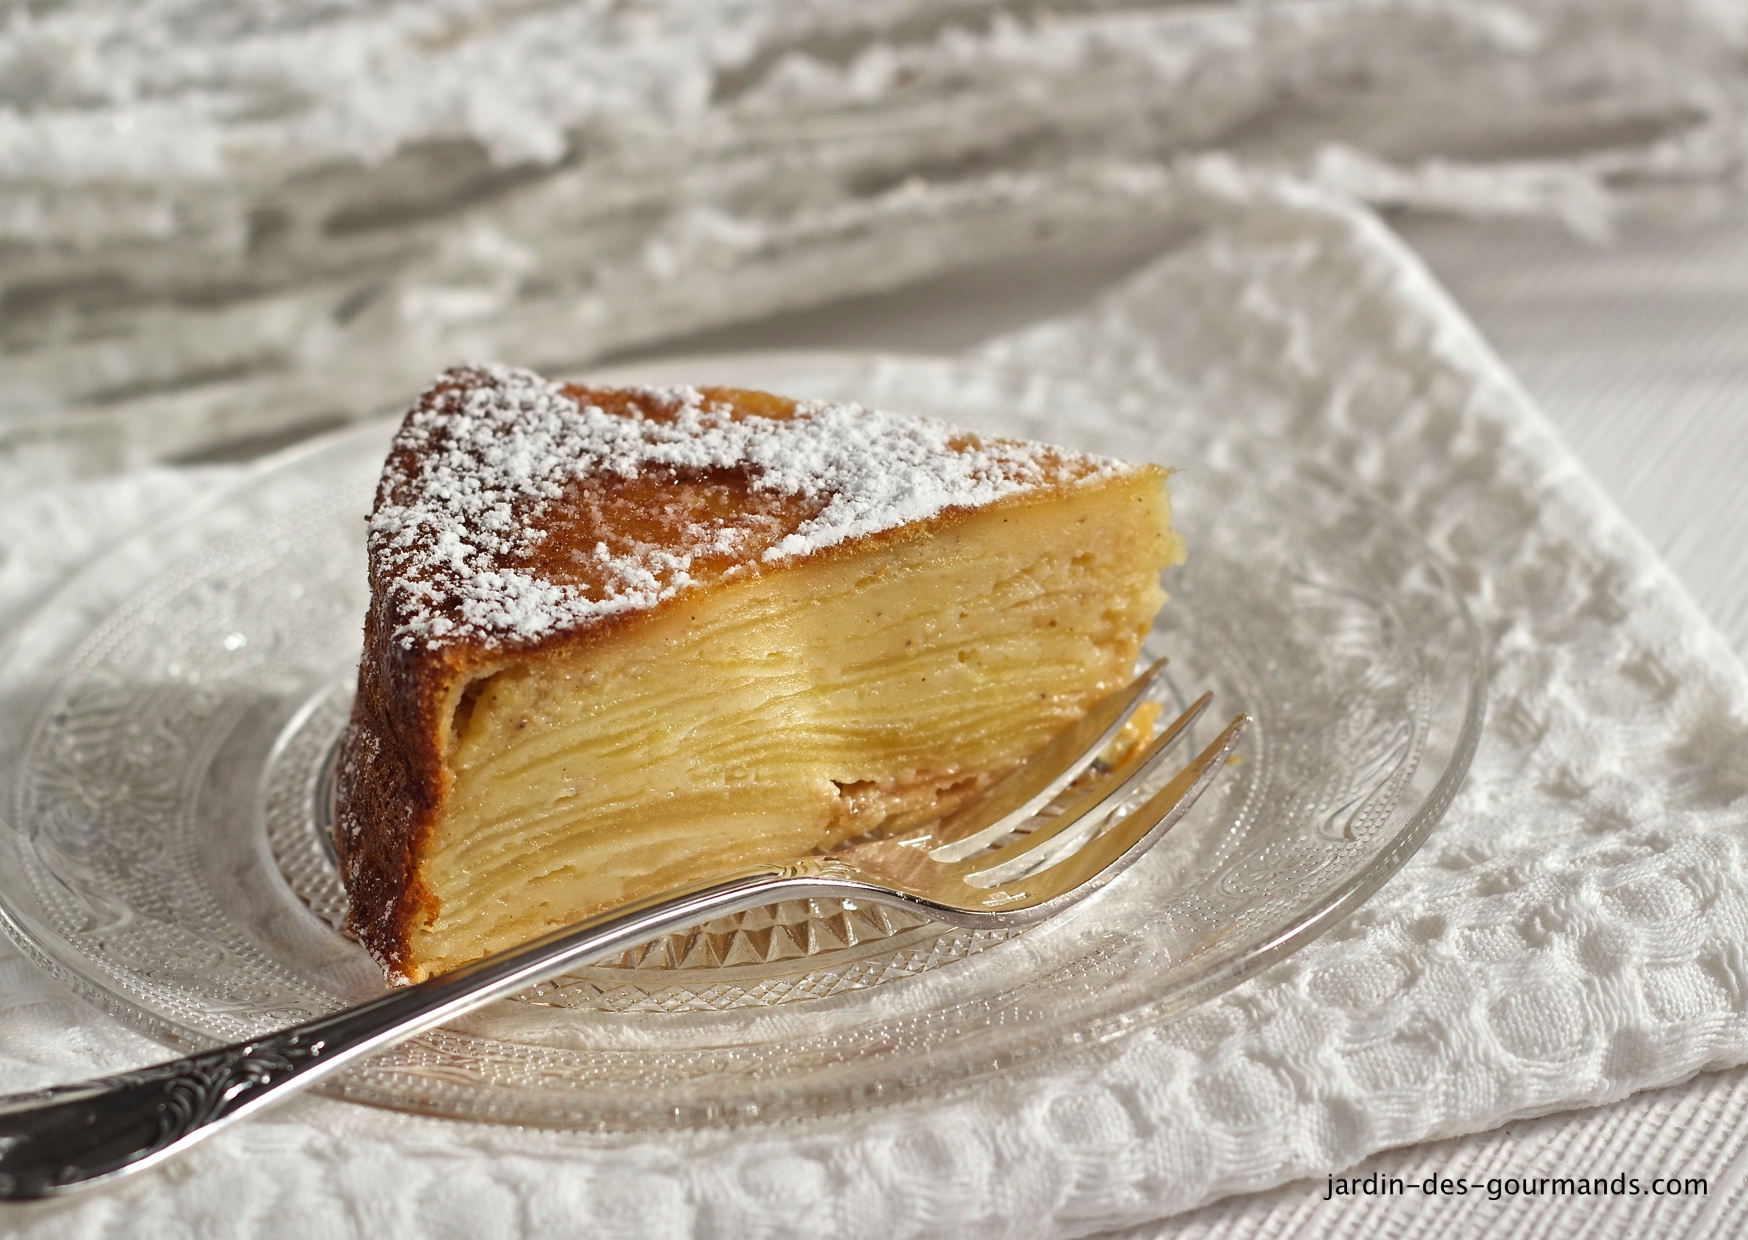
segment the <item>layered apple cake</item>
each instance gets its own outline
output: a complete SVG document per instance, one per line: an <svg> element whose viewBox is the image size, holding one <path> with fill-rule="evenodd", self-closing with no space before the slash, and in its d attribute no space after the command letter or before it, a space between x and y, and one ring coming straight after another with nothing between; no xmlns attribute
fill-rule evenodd
<svg viewBox="0 0 1748 1240"><path fill-rule="evenodd" d="M451 370L417 401L394 439L369 523L370 602L356 701L338 762L336 839L355 932L393 981L415 981L636 897L935 818L987 787L1132 673L1140 643L1163 599L1158 574L1184 554L1171 525L1165 472L1027 442L974 436L929 419L723 388L594 388L550 382L522 369L483 367Z"/></svg>

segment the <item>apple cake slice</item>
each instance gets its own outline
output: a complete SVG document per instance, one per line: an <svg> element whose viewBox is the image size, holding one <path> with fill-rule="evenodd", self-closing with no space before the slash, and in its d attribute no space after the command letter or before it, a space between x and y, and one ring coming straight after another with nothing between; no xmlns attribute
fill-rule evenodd
<svg viewBox="0 0 1748 1240"><path fill-rule="evenodd" d="M356 933L393 981L416 981L640 895L934 818L1003 776L1097 699L1126 681L1163 595L1158 574L1184 554L1171 526L1164 471L1017 441L973 436L931 420L740 390L597 388L558 384L521 369L453 369L420 398L395 437L369 523L370 603L355 706L338 761L336 842Z"/></svg>

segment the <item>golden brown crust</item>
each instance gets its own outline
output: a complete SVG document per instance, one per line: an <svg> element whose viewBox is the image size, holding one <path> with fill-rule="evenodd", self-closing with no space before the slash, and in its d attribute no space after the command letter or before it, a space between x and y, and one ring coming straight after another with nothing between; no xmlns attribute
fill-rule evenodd
<svg viewBox="0 0 1748 1240"><path fill-rule="evenodd" d="M349 926L388 973L397 977L406 973L406 946L415 921L436 914L436 899L417 878L417 859L443 800L444 767L438 745L443 689L453 678L448 659L406 651L390 640L395 628L382 593L373 589L352 716L339 750L336 789L336 848L349 900Z"/></svg>
<svg viewBox="0 0 1748 1240"><path fill-rule="evenodd" d="M535 634L483 635L462 626L457 605L417 577L425 568L389 551L373 530L369 568L371 595L355 704L338 756L335 842L350 903L350 927L391 977L404 980L413 969L408 954L412 930L436 917L438 898L419 880L419 861L449 792L445 754L457 701L466 683L508 664L593 641L666 610L671 598L558 626ZM593 550L671 546L705 520L732 526L737 536L718 553L706 550L690 557L688 593L715 588L744 574L771 571L762 554L819 514L825 499L760 489L749 465L726 468L643 468L629 476L605 470L569 478L558 501L522 507L514 518L540 534L531 547L500 561L539 580L598 594L609 586ZM431 411L493 381L487 371L449 371L409 412L387 459L374 510L416 502L422 461L443 444L429 429ZM1033 444L1024 446L1035 475L1029 486L991 503L1033 503L1110 465ZM658 391L569 387L564 395L618 416L657 422L673 416L674 398ZM921 537L968 516L969 507L947 505L927 518L839 542L808 555L860 554L883 542ZM789 419L797 413L794 402L764 393L704 388L702 398L738 418ZM432 614L449 618L454 626L441 641L429 636ZM978 450L981 441L964 435L949 442L953 451Z"/></svg>

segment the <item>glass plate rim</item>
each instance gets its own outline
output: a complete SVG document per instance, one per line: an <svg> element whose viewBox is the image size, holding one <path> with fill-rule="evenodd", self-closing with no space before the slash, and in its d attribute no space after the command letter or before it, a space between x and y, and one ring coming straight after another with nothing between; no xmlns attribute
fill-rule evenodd
<svg viewBox="0 0 1748 1240"><path fill-rule="evenodd" d="M1171 1019L1312 942L1363 904L1422 846L1461 788L1478 745L1485 713L1487 664L1484 636L1451 569L1435 548L1390 506L1347 475L1295 451L1293 462L1409 539L1421 561L1435 571L1464 636L1465 694L1457 740L1443 769L1391 843L1365 860L1313 909L1284 923L1262 942L1195 975L1164 999L1137 1004L1100 1018L1021 1057L1028 1063L1103 1045ZM0 664L9 664L34 622L70 597L125 548L189 527L263 477L292 467L345 439L385 428L394 417L362 419L248 462L234 478L131 534L105 545L24 614L0 649ZM1116 383L1045 366L1026 366L953 356L872 351L778 349L659 356L586 368L579 374L592 379L626 378L636 369L763 363L826 368L877 365L952 367L1015 380L1051 380L1117 399ZM0 899L0 928L37 967L126 1026L178 1050L214 1046L219 1038L136 1004L125 991L77 971L48 951L45 941L76 955L86 955L48 927L24 925L9 904ZM453 1114L447 1110L347 1087L344 1078L321 1089L322 1093L414 1113ZM913 1093L901 1087L891 1095L877 1086L874 1096L859 1096L848 1104L854 1108L895 1104ZM961 1079L967 1088L1015 1060L1003 1056ZM724 1125L761 1121L728 1115Z"/></svg>

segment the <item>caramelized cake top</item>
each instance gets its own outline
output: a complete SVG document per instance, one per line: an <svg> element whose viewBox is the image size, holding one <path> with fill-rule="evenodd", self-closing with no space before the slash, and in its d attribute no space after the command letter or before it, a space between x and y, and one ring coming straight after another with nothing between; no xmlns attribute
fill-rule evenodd
<svg viewBox="0 0 1748 1240"><path fill-rule="evenodd" d="M485 365L451 370L420 398L394 439L368 532L375 587L388 592L395 645L432 652L451 646L521 648L656 606L681 593L851 541L1036 490L1129 471L1135 467L1038 444L969 435L930 419L722 388L594 388L554 383L526 370Z"/></svg>

